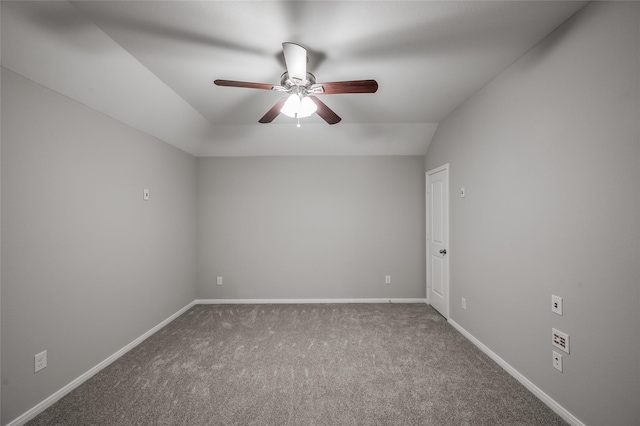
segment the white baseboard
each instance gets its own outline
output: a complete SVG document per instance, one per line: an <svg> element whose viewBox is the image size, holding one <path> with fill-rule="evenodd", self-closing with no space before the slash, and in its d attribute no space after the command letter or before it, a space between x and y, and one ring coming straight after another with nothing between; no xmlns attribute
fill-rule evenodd
<svg viewBox="0 0 640 426"><path fill-rule="evenodd" d="M448 322L458 331L510 374L557 414L570 424L576 426L586 426L582 422L548 395L539 388L523 375L481 342L453 320L449 318Z"/></svg>
<svg viewBox="0 0 640 426"><path fill-rule="evenodd" d="M195 301L196 304L336 304L359 303L365 303L369 304L376 303L426 303L426 299L422 298L347 298L343 299L200 299Z"/></svg>
<svg viewBox="0 0 640 426"><path fill-rule="evenodd" d="M79 386L103 369L105 368L152 335L181 315L197 303L193 301L142 335L119 350L50 396L14 420L7 424L7 426L18 426L24 424L52 405L60 399Z"/></svg>

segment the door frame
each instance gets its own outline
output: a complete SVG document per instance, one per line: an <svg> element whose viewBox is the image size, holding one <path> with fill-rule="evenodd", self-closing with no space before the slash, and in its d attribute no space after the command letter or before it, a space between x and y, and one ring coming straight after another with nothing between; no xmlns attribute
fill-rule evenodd
<svg viewBox="0 0 640 426"><path fill-rule="evenodd" d="M447 163L443 165L425 172L425 262L425 280L427 297L426 298L427 304L431 306L429 271L430 245L429 243L430 239L429 230L430 210L429 201L430 203L429 190L429 176L438 172L445 171L446 177L445 199L446 207L446 213L447 253L447 260L445 264L446 269L444 286L446 286L446 296L447 314L445 318L448 321L450 317L450 255L450 207L449 174L450 164Z"/></svg>

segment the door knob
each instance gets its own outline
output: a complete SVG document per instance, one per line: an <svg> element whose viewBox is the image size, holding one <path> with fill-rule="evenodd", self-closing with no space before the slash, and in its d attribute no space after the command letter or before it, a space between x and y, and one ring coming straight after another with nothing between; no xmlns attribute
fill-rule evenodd
<svg viewBox="0 0 640 426"><path fill-rule="evenodd" d="M446 255L447 252L446 249L443 249L438 252L441 254Z"/></svg>

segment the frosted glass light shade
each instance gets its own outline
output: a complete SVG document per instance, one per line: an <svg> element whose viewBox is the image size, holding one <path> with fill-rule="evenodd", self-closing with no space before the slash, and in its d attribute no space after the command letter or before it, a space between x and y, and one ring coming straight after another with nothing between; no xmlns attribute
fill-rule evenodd
<svg viewBox="0 0 640 426"><path fill-rule="evenodd" d="M300 106L300 108L298 112L298 117L301 118L308 117L314 113L315 113L317 109L317 105L309 98L308 97L304 97L301 101Z"/></svg>
<svg viewBox="0 0 640 426"><path fill-rule="evenodd" d="M316 112L317 108L316 104L309 98L307 97L300 98L297 94L291 94L281 109L281 113L287 116L294 118L302 118L307 117L311 115Z"/></svg>
<svg viewBox="0 0 640 426"><path fill-rule="evenodd" d="M281 113L285 115L290 117L295 118L300 105L300 100L298 94L291 94L281 109Z"/></svg>

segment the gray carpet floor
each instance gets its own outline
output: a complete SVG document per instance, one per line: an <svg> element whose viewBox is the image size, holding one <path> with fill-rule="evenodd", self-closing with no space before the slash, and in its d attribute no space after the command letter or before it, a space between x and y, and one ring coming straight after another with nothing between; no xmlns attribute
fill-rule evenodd
<svg viewBox="0 0 640 426"><path fill-rule="evenodd" d="M311 304L307 305L197 305L77 388L31 421L29 425L413 425L560 425L563 420L453 328L430 306L419 304Z"/></svg>

